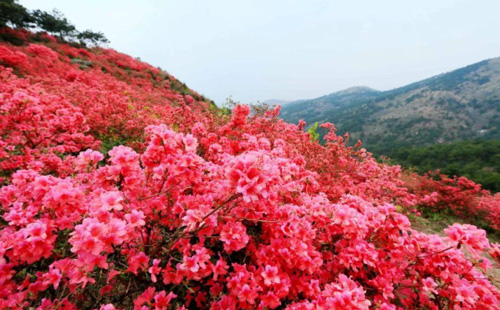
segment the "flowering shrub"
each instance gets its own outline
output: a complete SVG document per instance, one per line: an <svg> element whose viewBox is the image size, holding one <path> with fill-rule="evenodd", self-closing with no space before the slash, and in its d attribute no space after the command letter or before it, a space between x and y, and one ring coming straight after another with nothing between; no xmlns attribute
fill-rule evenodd
<svg viewBox="0 0 500 310"><path fill-rule="evenodd" d="M315 182L316 176L286 157L281 145L268 149L269 141L237 155L221 154L217 162L205 160L197 154L197 140L191 136L177 133L162 125L147 127L148 139L146 150L141 154L123 146L112 148L105 166L97 166L104 157L97 151L86 151L77 156L74 176L63 178L43 175L33 170L19 170L12 175L11 184L2 188L0 196L7 224L0 236L3 259L1 296L3 309L36 305L43 309L53 307L90 307L97 302L122 307L148 308L187 307L235 309L262 307L365 309L376 306L396 309L397 305L407 308L442 305L467 309L495 309L500 294L494 286L484 279L483 271L491 267L488 259L479 260L481 253L491 248L482 230L456 224L447 231L449 241L413 231L407 218L389 204L377 206L357 196L344 195L338 203L332 203L321 190L304 188L305 181ZM459 248L461 243L478 259L470 260Z"/></svg>
<svg viewBox="0 0 500 310"><path fill-rule="evenodd" d="M0 116L3 120L0 124L0 168L4 176L10 172L22 168L30 168L47 173L62 168L62 156L77 153L88 148L98 148L100 143L87 133L89 129L84 116L79 109L60 96L45 93L43 89L35 85L30 85L26 80L15 77L10 70L5 70L0 75Z"/></svg>
<svg viewBox="0 0 500 310"><path fill-rule="evenodd" d="M498 193L493 196L491 195L485 195L480 197L477 204L477 209L482 210L486 215L485 219L492 228L500 232L500 193Z"/></svg>
<svg viewBox="0 0 500 310"><path fill-rule="evenodd" d="M406 183L413 195L417 205L422 209L426 211L437 212L443 211L452 213L462 218L487 226L493 230L500 231L500 194L492 195L487 191L482 189L480 185L464 177L455 177L451 178L444 175L438 175L439 179L435 179L435 175L419 176L413 174L409 178Z"/></svg>
<svg viewBox="0 0 500 310"><path fill-rule="evenodd" d="M323 124L330 130L325 147L311 141L302 124L290 125L278 119L279 108L252 116L248 106L236 106L231 117L215 114L201 96L189 90L180 90L176 79L132 58L105 49L81 50L49 40L42 45L0 46L11 54L22 53L27 57L17 62L3 62L0 87L1 147L0 158L5 185L0 190L0 309L257 309L499 309L500 292L485 276L494 263L482 255L485 251L498 260L500 245L490 243L483 231L471 225L452 225L443 237L417 232L394 204L410 207L435 200L430 187L409 187L399 167L378 164L365 149L345 147L346 137L336 137L333 124ZM476 191L472 196L486 206L498 199Z"/></svg>

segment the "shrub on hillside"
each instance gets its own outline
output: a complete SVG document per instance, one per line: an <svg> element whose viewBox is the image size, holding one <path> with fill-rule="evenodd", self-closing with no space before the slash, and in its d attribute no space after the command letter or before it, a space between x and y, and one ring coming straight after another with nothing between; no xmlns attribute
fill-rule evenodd
<svg viewBox="0 0 500 310"><path fill-rule="evenodd" d="M487 251L495 258L500 257L500 247L487 241L484 232L471 225L452 225L445 238L416 232L395 204L412 209L429 190L409 187L400 167L377 163L363 147L346 147L347 136L337 137L333 124L320 125L327 131L325 146L311 140L303 121L297 127L278 119L279 108L251 115L249 106L235 106L231 114L217 112L194 91L174 91L181 83L168 74L128 56L106 49L81 49L49 40L18 46L0 44L2 59L21 58L1 64L1 164L9 166L0 193L2 225L0 232L0 308L5 309L222 309L499 309L500 291L485 277L493 262L480 255ZM480 198L487 207L497 201L465 181L464 187L449 191L453 194ZM100 139L105 149L98 152Z"/></svg>

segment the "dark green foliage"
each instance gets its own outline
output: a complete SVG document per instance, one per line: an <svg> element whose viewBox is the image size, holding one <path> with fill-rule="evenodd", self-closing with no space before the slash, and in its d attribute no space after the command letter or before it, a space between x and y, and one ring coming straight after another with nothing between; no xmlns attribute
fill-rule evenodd
<svg viewBox="0 0 500 310"><path fill-rule="evenodd" d="M76 36L80 43L80 44L85 45L97 45L105 43L109 43L109 41L104 35L102 32L94 32L90 30L85 30L85 31L78 33Z"/></svg>
<svg viewBox="0 0 500 310"><path fill-rule="evenodd" d="M466 176L474 181L483 185L483 188L496 192L500 192L500 140L489 140L485 141L475 140L444 144L440 144L424 147L418 147L402 148L390 153L390 157L393 162L401 165L406 168L414 167L418 173L425 173L432 170L439 169L443 173L450 176Z"/></svg>
<svg viewBox="0 0 500 310"><path fill-rule="evenodd" d="M36 25L46 31L57 36L62 39L65 40L73 38L78 34L74 25L69 22L59 11L55 10L51 13L39 10L35 10L32 14L35 20Z"/></svg>
<svg viewBox="0 0 500 310"><path fill-rule="evenodd" d="M6 27L4 26L26 28L30 26L34 21L33 17L26 8L19 4L18 4L16 0L0 0L0 27Z"/></svg>

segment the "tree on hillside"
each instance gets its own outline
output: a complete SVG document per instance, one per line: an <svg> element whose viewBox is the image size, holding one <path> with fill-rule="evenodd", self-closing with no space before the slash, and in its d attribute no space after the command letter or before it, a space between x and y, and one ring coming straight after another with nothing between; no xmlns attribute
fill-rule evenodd
<svg viewBox="0 0 500 310"><path fill-rule="evenodd" d="M76 37L82 45L92 45L97 46L97 45L109 43L109 41L104 35L102 32L94 32L90 30L85 30L85 31L78 33Z"/></svg>
<svg viewBox="0 0 500 310"><path fill-rule="evenodd" d="M25 28L29 28L36 27L60 38L61 40L69 42L77 42L84 46L91 45L95 46L109 42L102 32L94 32L90 30L79 32L76 28L62 13L57 10L50 12L39 10L29 11L15 0L0 0L0 27Z"/></svg>
<svg viewBox="0 0 500 310"><path fill-rule="evenodd" d="M11 27L19 27L26 28L31 27L31 25L34 21L33 17L26 8L21 5L17 3L17 0L0 0L0 27L10 26Z"/></svg>
<svg viewBox="0 0 500 310"><path fill-rule="evenodd" d="M38 27L39 27L53 35L56 35L60 38L64 40L70 39L76 37L78 33L74 25L70 23L64 15L60 11L55 10L51 13L39 10L35 10L32 14Z"/></svg>

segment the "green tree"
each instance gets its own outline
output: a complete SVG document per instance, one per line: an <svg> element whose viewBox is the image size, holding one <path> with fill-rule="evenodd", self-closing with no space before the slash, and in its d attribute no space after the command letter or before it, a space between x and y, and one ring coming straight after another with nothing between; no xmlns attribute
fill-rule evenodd
<svg viewBox="0 0 500 310"><path fill-rule="evenodd" d="M25 7L17 3L17 0L0 0L0 27L6 27L4 26L15 27L19 27L26 28L31 27L34 20L33 16L29 12Z"/></svg>
<svg viewBox="0 0 500 310"><path fill-rule="evenodd" d="M45 31L55 36L58 36L61 40L73 43L77 41L84 46L91 45L95 46L109 42L102 32L95 32L90 30L86 30L82 32L77 31L74 25L60 12L56 10L49 12L39 10L29 11L15 0L0 0L0 27L10 27L29 28L36 27ZM21 46L24 42L15 37L9 37L8 33L2 35L1 39Z"/></svg>
<svg viewBox="0 0 500 310"><path fill-rule="evenodd" d="M84 30L86 31L79 32L76 36L76 37L82 45L92 45L97 46L97 45L109 43L109 41L104 35L102 32L94 32L90 30Z"/></svg>
<svg viewBox="0 0 500 310"><path fill-rule="evenodd" d="M75 26L68 21L66 17L59 11L55 10L51 13L39 10L36 10L32 13L35 20L36 25L42 29L54 35L57 35L60 39L65 40L71 39L77 36L78 32L76 30Z"/></svg>

